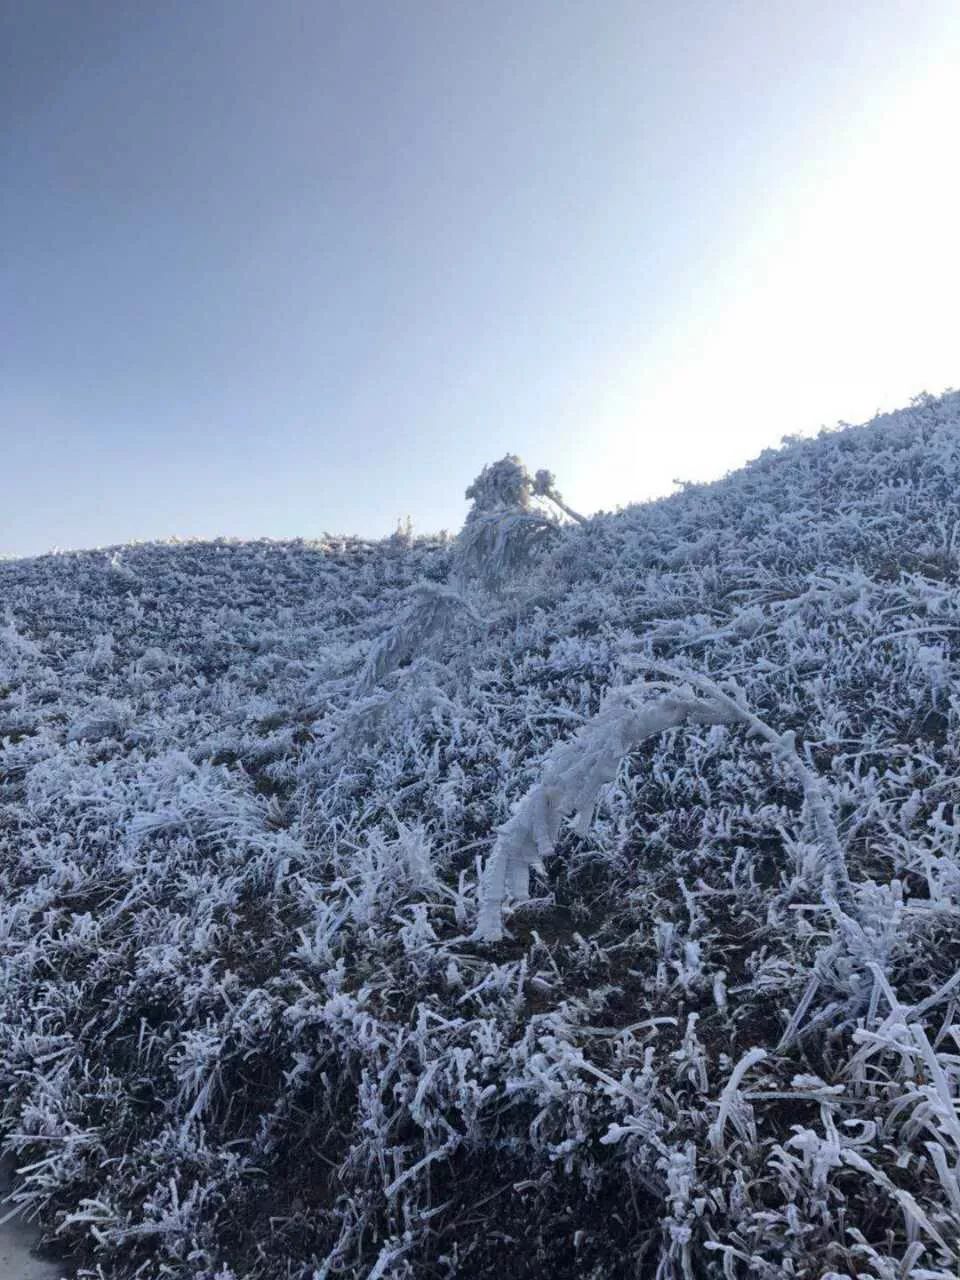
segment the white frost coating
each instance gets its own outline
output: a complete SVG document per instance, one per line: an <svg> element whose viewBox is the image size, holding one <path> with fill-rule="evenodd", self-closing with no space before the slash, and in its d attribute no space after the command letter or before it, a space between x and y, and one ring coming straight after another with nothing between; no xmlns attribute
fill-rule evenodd
<svg viewBox="0 0 960 1280"><path fill-rule="evenodd" d="M112 550L0 562L0 1142L18 1171L9 1206L58 1238L90 1275L202 1275L219 1280L439 1276L656 1274L659 1280L869 1275L879 1280L956 1280L960 1217L960 525L960 393L862 428L795 443L716 484L549 532L530 574L508 570L488 595L474 575L467 585L481 625L457 613L450 631L406 610L455 581L459 545L452 538L152 545ZM513 802L546 776L520 847L518 882L537 833L563 857L571 819L602 806L565 893L570 915L535 906L510 947L468 944L480 910L477 853L490 854ZM645 717L665 717L670 694L730 724L679 724L615 766ZM492 481L488 550L523 496L503 467ZM377 687L358 695L358 680L379 639ZM768 1050L765 1061L731 1074L751 1045ZM839 844L856 887L848 910ZM530 516L554 500L527 489Z"/></svg>
<svg viewBox="0 0 960 1280"><path fill-rule="evenodd" d="M397 623L375 642L370 651L357 684L357 695L362 696L369 693L402 664L426 655L444 638L459 619L466 618L473 624L479 624L480 620L460 593L454 589L430 583L421 583L413 599Z"/></svg>
<svg viewBox="0 0 960 1280"><path fill-rule="evenodd" d="M522 570L530 565L538 553L545 549L562 521L559 512L577 524L585 524L584 518L566 504L556 487L554 475L546 470L539 470L532 479L519 457L510 454L486 467L466 491L466 496L474 501L456 545L453 579L463 588L471 581L478 581L489 590L498 592Z"/></svg>
<svg viewBox="0 0 960 1280"><path fill-rule="evenodd" d="M542 780L523 797L511 818L498 829L498 839L484 869L476 937L486 942L502 939L502 904L508 895L519 900L529 895L529 869L553 853L563 817L573 815L573 828L579 835L586 836L600 788L615 779L621 760L645 740L684 723L709 724L732 723L736 717L726 708L698 699L690 690L677 689L639 706L633 700L651 688L642 684L610 694L601 710L572 739L557 746L547 755Z"/></svg>
<svg viewBox="0 0 960 1280"><path fill-rule="evenodd" d="M709 1140L712 1147L718 1151L722 1149L724 1129L739 1096L739 1086L746 1072L754 1065L768 1057L764 1048L754 1047L745 1053L735 1066L721 1095L717 1116L709 1130Z"/></svg>
<svg viewBox="0 0 960 1280"><path fill-rule="evenodd" d="M582 837L587 834L600 788L615 779L621 760L645 740L683 724L743 724L767 742L777 758L783 761L800 782L818 839L824 868L825 890L844 912L852 912L852 893L844 855L820 780L799 758L793 732L779 734L705 676L649 662L649 667L686 683L645 703L636 703L659 685L651 682L634 685L610 694L600 712L567 742L556 747L547 755L542 780L523 797L511 818L498 828L498 839L484 869L476 938L490 943L502 939L502 907L506 898L523 899L529 895L529 870L553 853L563 817L574 815L573 830ZM697 697L691 685L706 696Z"/></svg>
<svg viewBox="0 0 960 1280"><path fill-rule="evenodd" d="M800 783L817 837L825 872L826 890L846 912L852 911L852 893L845 858L821 780L800 758L796 745L796 734L792 731L778 733L737 700L726 693L707 677L686 671L675 670L664 664L650 664L659 672L689 681L730 714L731 721L737 720L747 726L751 733L762 738L771 749L775 757L782 761Z"/></svg>

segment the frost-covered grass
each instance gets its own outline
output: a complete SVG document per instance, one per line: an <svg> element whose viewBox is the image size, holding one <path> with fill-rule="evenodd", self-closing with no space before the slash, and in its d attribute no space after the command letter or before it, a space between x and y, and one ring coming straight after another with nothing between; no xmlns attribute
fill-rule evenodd
<svg viewBox="0 0 960 1280"><path fill-rule="evenodd" d="M456 548L439 541L147 545L0 563L0 1128L19 1169L16 1200L95 1277L230 1280L439 1277L843 1277L849 1280L955 1280L960 1264L960 503L960 396L951 395L859 427L793 443L716 484L553 531L513 581L459 583ZM492 867L514 833L519 854L489 910Z"/></svg>

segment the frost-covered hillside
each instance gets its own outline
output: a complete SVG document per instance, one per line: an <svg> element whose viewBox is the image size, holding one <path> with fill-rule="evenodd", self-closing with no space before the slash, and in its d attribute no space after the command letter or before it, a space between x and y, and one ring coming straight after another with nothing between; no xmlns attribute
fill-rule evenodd
<svg viewBox="0 0 960 1280"><path fill-rule="evenodd" d="M538 536L522 571L493 580L460 574L457 543L430 541L148 545L0 563L0 1123L5 1151L17 1157L17 1200L93 1277L227 1280L770 1277L955 1280L960 1264L960 501L960 394L787 446L718 483Z"/></svg>

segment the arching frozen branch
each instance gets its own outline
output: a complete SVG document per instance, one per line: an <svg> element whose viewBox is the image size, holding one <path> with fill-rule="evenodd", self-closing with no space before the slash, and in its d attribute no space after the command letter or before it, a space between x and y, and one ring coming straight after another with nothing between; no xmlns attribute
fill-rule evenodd
<svg viewBox="0 0 960 1280"><path fill-rule="evenodd" d="M574 815L574 831L586 835L601 786L614 780L622 758L647 739L684 723L712 724L733 722L735 718L725 707L697 697L691 689L677 688L639 705L634 699L658 686L647 684L619 690L609 696L598 714L571 739L555 747L547 757L542 779L522 798L511 818L499 828L497 842L484 868L479 917L476 932L477 939L494 942L502 937L501 911L505 897L523 898L529 894L529 870L553 852L563 817Z"/></svg>
<svg viewBox="0 0 960 1280"><path fill-rule="evenodd" d="M537 496L542 496L547 498L552 502L571 519L577 523L582 524L586 523L585 517L574 510L566 503L556 486L555 476L549 470L541 469L536 472L532 485L532 493Z"/></svg>
<svg viewBox="0 0 960 1280"><path fill-rule="evenodd" d="M529 895L529 871L553 852L563 818L573 814L573 830L586 835L601 787L614 780L622 758L647 739L684 724L742 724L764 740L800 781L821 849L826 891L845 911L851 908L852 894L844 856L820 780L800 759L792 732L779 734L707 677L659 666L658 671L674 678L678 685L666 689L662 682L644 682L613 692L599 712L570 739L554 748L547 756L542 778L520 801L510 819L499 827L497 841L483 871L476 938L495 942L502 937L502 904L508 896L519 900Z"/></svg>

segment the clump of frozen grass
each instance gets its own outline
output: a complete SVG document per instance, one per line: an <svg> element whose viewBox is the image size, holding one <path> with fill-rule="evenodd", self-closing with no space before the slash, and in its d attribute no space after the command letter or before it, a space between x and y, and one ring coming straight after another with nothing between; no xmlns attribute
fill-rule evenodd
<svg viewBox="0 0 960 1280"><path fill-rule="evenodd" d="M458 591L440 584L422 583L415 589L412 599L397 622L374 643L366 660L357 684L357 695L361 696L370 692L396 670L418 658L432 656L461 621L473 626L480 626L480 621L467 599Z"/></svg>

